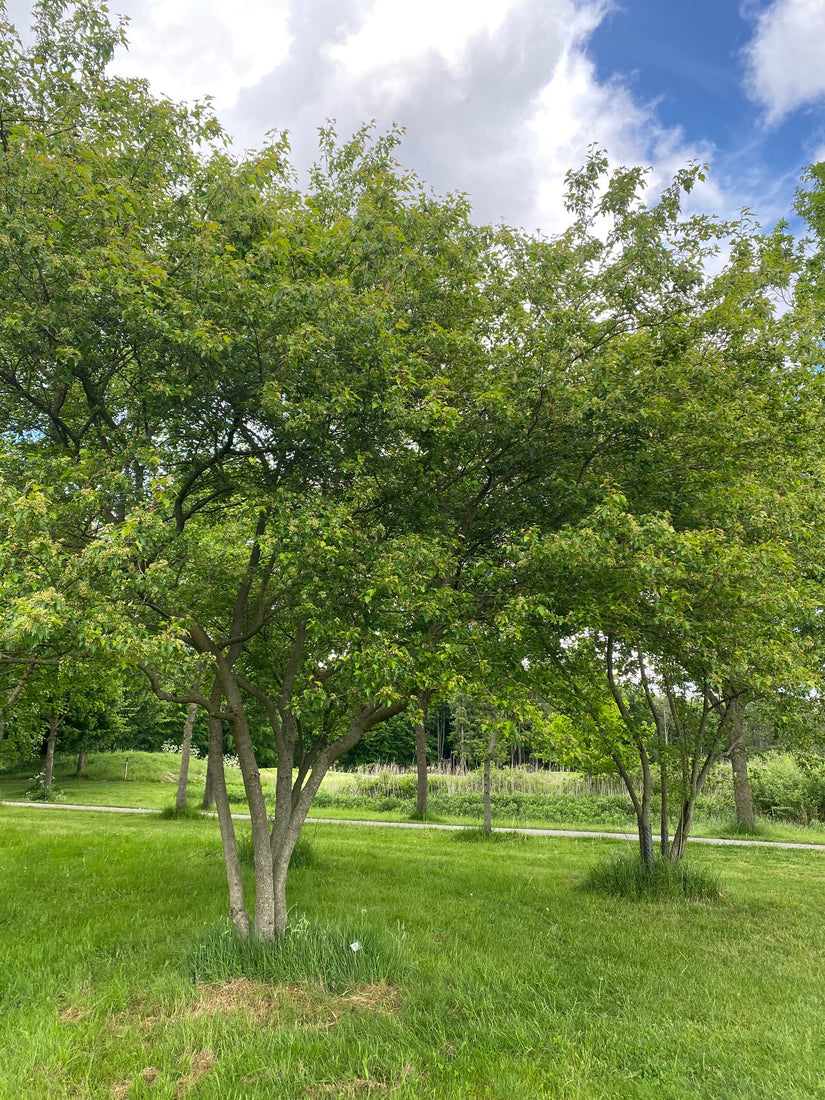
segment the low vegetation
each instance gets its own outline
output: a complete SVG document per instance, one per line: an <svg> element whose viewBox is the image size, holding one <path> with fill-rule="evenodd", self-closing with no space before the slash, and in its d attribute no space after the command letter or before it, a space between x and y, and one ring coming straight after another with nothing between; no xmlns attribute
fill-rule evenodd
<svg viewBox="0 0 825 1100"><path fill-rule="evenodd" d="M24 1100L137 1100L305 1098L377 1098L460 1100L505 1096L510 1100L685 1100L808 1100L821 1094L825 1057L820 1025L825 1008L825 881L820 854L795 851L697 848L693 858L698 869L721 877L723 899L631 901L581 889L590 867L621 849L619 842L531 838L474 845L472 861L453 833L311 826L315 867L291 870L288 888L293 932L306 928L306 941L362 943L363 951L337 954L363 970L342 975L303 966L315 949L301 952L297 969L241 975L236 952L211 949L203 930L222 926L226 892L215 820L169 822L160 818L4 807L0 809L4 889L0 895L0 1096Z"/></svg>
<svg viewBox="0 0 825 1100"><path fill-rule="evenodd" d="M719 876L707 868L699 868L687 862L672 863L668 860L658 859L649 867L643 864L634 853L621 853L594 865L588 872L585 882L586 887L611 897L638 900L684 899L710 901L723 898Z"/></svg>
<svg viewBox="0 0 825 1100"><path fill-rule="evenodd" d="M695 835L825 843L825 771L813 760L787 753L771 753L755 759L751 765L753 799L758 815L754 828L744 828L735 818L729 767L720 764L710 775L697 807ZM556 771L503 768L493 770L491 799L494 823L498 828L533 827L633 831L635 818L628 797L617 780ZM188 806L176 812L173 799L181 757L176 752L102 752L89 754L81 780L76 777L75 757L58 756L55 765L55 787L47 800L83 805L120 806L159 810L172 817L197 815L201 806L206 762L195 757L190 765ZM415 777L408 770L386 766L356 772L330 772L314 802L316 817L415 820ZM464 774L434 774L429 777L428 821L474 825L482 819L481 769ZM33 762L0 772L0 799L39 801ZM229 800L235 813L244 813L246 802L240 771L230 758L226 771ZM267 805L274 810L275 771L263 770L262 776ZM252 845L247 832L239 837L240 852L251 861ZM292 859L304 859L301 842Z"/></svg>

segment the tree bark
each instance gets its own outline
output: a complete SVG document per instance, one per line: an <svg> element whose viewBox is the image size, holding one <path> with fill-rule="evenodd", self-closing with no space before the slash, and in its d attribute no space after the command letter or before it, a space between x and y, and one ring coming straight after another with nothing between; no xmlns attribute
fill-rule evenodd
<svg viewBox="0 0 825 1100"><path fill-rule="evenodd" d="M662 859L669 860L670 852L669 823L668 790L668 774L666 757L663 751L660 760L661 805L660 816L660 846Z"/></svg>
<svg viewBox="0 0 825 1100"><path fill-rule="evenodd" d="M255 883L254 933L260 940L271 942L277 938L275 919L275 902L268 813L263 793L260 775L243 702L237 680L225 660L219 659L221 685L227 702L234 742L242 774L251 821Z"/></svg>
<svg viewBox="0 0 825 1100"><path fill-rule="evenodd" d="M187 715L184 723L181 750L181 761L176 798L176 809L180 811L186 808L187 800L187 787L193 730L199 706L195 703L191 703L188 708Z"/></svg>
<svg viewBox="0 0 825 1100"><path fill-rule="evenodd" d="M346 734L315 756L307 777L307 762L300 758L298 777L292 782L292 768L297 740L297 722L282 696L280 722L271 708L269 718L276 730L279 753L277 775L276 809L270 842L274 905L274 928L276 938L282 936L287 927L288 913L286 894L286 882L291 856L312 803L328 770L337 759L356 744L373 725L402 711L407 705L406 699L384 706L369 704L352 717Z"/></svg>
<svg viewBox="0 0 825 1100"><path fill-rule="evenodd" d="M57 735L60 723L60 713L56 711L50 716L49 733L47 744L43 784L46 791L51 790L53 778L54 758Z"/></svg>
<svg viewBox="0 0 825 1100"><path fill-rule="evenodd" d="M229 896L229 915L236 930L244 937L250 933L250 922L245 903L242 873L226 786L223 759L223 737L222 720L215 715L220 709L222 694L220 684L216 677L210 700L210 713L208 723L208 771L211 775L222 843Z"/></svg>
<svg viewBox="0 0 825 1100"><path fill-rule="evenodd" d="M202 803L202 809L207 810L213 805L215 801L213 777L213 771L211 757L207 758L207 766Z"/></svg>
<svg viewBox="0 0 825 1100"><path fill-rule="evenodd" d="M416 817L423 819L427 817L428 783L427 757L426 744L426 722L429 706L429 691L419 693L418 699L422 713L420 720L415 723L415 752L417 779L416 784Z"/></svg>
<svg viewBox="0 0 825 1100"><path fill-rule="evenodd" d="M729 704L730 717L729 742L729 753L732 769L734 798L737 821L748 829L753 829L755 825L755 815L748 773L747 754L744 743L743 708L739 699L733 699Z"/></svg>
<svg viewBox="0 0 825 1100"><path fill-rule="evenodd" d="M491 762L497 746L499 733L498 728L494 727L490 739L487 752L483 762L483 830L486 835L491 834L492 826L490 780Z"/></svg>
<svg viewBox="0 0 825 1100"><path fill-rule="evenodd" d="M76 777L80 779L83 775L87 754L85 750L79 750L77 760Z"/></svg>

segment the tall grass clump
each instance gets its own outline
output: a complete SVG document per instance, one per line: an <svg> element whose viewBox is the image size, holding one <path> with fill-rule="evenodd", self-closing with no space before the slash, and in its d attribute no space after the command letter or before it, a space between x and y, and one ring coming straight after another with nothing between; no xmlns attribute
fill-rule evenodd
<svg viewBox="0 0 825 1100"><path fill-rule="evenodd" d="M511 830L494 830L488 833L481 827L466 827L453 832L452 836L455 841L462 843L499 844L503 843L518 844L528 843L531 839L528 835Z"/></svg>
<svg viewBox="0 0 825 1100"><path fill-rule="evenodd" d="M275 943L264 942L252 936L243 938L229 924L213 928L188 944L184 957L186 970L193 981L222 982L241 977L270 984L317 983L328 989L337 990L359 984L398 980L407 968L407 956L403 928L392 932L382 927L351 924L332 924L301 914L292 920L282 938Z"/></svg>
<svg viewBox="0 0 825 1100"><path fill-rule="evenodd" d="M289 868L293 870L314 865L316 857L314 848L308 837L300 835L294 847L290 861ZM254 867L254 850L251 829L240 830L236 835L237 850L240 861L244 866Z"/></svg>
<svg viewBox="0 0 825 1100"><path fill-rule="evenodd" d="M612 857L593 866L589 871L584 882L585 888L614 897L640 901L678 899L710 901L719 899L722 895L719 876L705 868L698 868L684 861L674 864L666 860L659 859L651 867L647 867L636 854L625 854Z"/></svg>
<svg viewBox="0 0 825 1100"><path fill-rule="evenodd" d="M165 820L188 820L201 819L203 815L202 811L191 803L186 803L182 808L174 804L169 805L163 808L159 812L159 816Z"/></svg>

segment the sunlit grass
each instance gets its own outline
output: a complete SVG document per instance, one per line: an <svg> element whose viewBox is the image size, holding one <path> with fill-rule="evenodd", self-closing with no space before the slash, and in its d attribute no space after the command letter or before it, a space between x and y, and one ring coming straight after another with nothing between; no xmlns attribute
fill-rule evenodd
<svg viewBox="0 0 825 1100"><path fill-rule="evenodd" d="M403 927L403 965L391 983L348 979L344 990L243 978L205 986L191 980L185 946L225 919L226 892L215 820L165 822L156 817L2 808L0 812L0 1096L24 1100L139 1098L336 1097L567 1099L813 1100L824 1093L825 1045L821 1022L825 1008L825 867L818 853L756 849L695 849L695 864L720 876L725 896L713 903L641 902L609 898L581 889L589 867L611 852L627 851L619 842L528 839L470 844L449 833L311 826L314 864L292 872L288 892L293 920L314 928L383 930L390 937Z"/></svg>

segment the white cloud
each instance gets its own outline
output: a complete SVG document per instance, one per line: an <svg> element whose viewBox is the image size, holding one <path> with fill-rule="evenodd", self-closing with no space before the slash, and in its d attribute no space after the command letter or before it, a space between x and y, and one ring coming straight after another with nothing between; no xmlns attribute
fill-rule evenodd
<svg viewBox="0 0 825 1100"><path fill-rule="evenodd" d="M400 3L396 0L376 0L360 29L344 41L331 46L326 51L327 55L340 63L351 73L365 73L380 67L406 61L429 50L437 50L452 67L458 63L468 39L480 31L493 34L501 25L513 0L419 0L414 5Z"/></svg>
<svg viewBox="0 0 825 1100"><path fill-rule="evenodd" d="M823 61L823 44L825 40L825 0L777 0L758 17L754 38L745 51L747 68L745 86L750 97L764 106L768 124L775 124L795 109L825 96L825 65Z"/></svg>
<svg viewBox="0 0 825 1100"><path fill-rule="evenodd" d="M232 107L242 89L255 84L283 60L289 50L290 38L287 30L288 12L285 4L263 0L188 0L117 0L111 7L129 16L129 53L120 57L112 68L121 75L147 77L157 91L176 100L190 100L211 95L218 110Z"/></svg>
<svg viewBox="0 0 825 1100"><path fill-rule="evenodd" d="M407 128L400 158L438 191L467 191L479 220L499 221L552 232L564 226L563 184L565 172L582 164L592 143L607 149L612 164L654 164L651 193L689 160L710 160L711 147L686 143L681 130L661 127L654 104L640 103L629 85L618 79L602 82L587 52L589 38L618 0L110 0L111 8L130 15L130 53L116 63L118 72L148 77L156 91L184 100L211 94L224 122L240 148L259 144L268 129L290 130L297 166L306 167L314 157L316 127L331 117L344 137L372 118L382 131L395 122ZM739 203L707 184L690 205L727 213ZM24 0L9 0L17 14L30 5Z"/></svg>
<svg viewBox="0 0 825 1100"><path fill-rule="evenodd" d="M556 68L552 79L542 91L537 110L530 122L540 183L535 203L538 223L545 232L559 231L568 220L563 205L564 178L567 171L584 163L589 146L594 144L607 151L611 165L634 165L653 166L647 179L647 194L652 197L671 181L676 172L691 162L703 164L712 161L714 150L710 144L687 143L680 128L663 128L656 117L655 105L639 103L624 84L615 79L607 83L599 83L594 65L582 48L570 48ZM688 209L733 214L738 208L738 201L724 194L712 179L697 187L685 204Z"/></svg>

